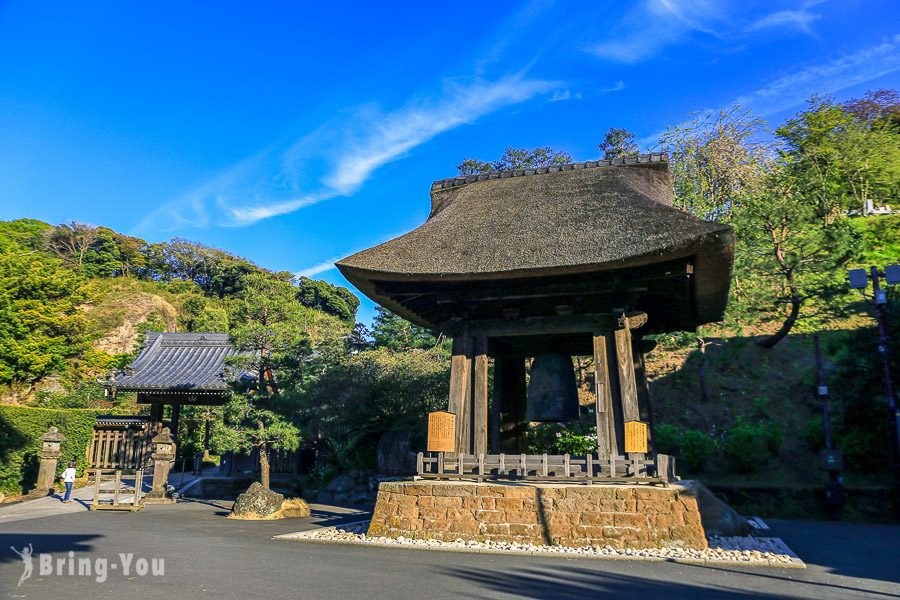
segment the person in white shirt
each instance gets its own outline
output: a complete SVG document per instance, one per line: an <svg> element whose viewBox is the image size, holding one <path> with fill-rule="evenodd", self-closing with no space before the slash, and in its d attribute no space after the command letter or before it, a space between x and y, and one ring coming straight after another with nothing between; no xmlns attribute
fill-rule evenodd
<svg viewBox="0 0 900 600"><path fill-rule="evenodd" d="M62 480L66 489L64 497L62 501L64 503L71 503L70 497L76 477L76 462L73 460L68 463L67 467L62 474Z"/></svg>

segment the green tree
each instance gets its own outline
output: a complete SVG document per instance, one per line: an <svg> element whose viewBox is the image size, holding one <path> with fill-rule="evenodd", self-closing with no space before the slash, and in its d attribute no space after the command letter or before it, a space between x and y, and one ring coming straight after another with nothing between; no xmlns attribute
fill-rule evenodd
<svg viewBox="0 0 900 600"><path fill-rule="evenodd" d="M499 159L492 162L485 162L473 157L464 159L456 168L461 176L476 175L495 171L538 168L568 163L572 161L572 156L563 151L556 150L550 147L537 147L533 149L507 147Z"/></svg>
<svg viewBox="0 0 900 600"><path fill-rule="evenodd" d="M626 129L614 128L610 128L604 135L603 141L599 144L599 148L603 153L602 159L609 159L622 158L626 156L638 154L639 148L635 140L635 134Z"/></svg>
<svg viewBox="0 0 900 600"><path fill-rule="evenodd" d="M336 286L324 281L311 279L306 277L300 277L297 294L299 301L305 306L326 312L351 325L355 323L357 310L360 302L358 298L346 288Z"/></svg>
<svg viewBox="0 0 900 600"><path fill-rule="evenodd" d="M759 344L770 349L787 335L800 317L802 305L810 298L823 299L837 292L835 275L858 252L859 244L855 230L843 219L835 221L827 219L822 207L815 198L797 192L797 188L803 185L792 176L790 169L782 164L772 163L762 183L743 199L739 209L734 212L733 223L737 231L740 249L736 256L736 273L746 276L741 292L753 298L758 306L773 305L780 311L787 307L782 324L776 333L763 339Z"/></svg>
<svg viewBox="0 0 900 600"><path fill-rule="evenodd" d="M414 349L425 349L432 348L437 345L438 340L430 330L413 324L383 307L376 306L376 313L371 334L377 348L386 348L393 351L402 351Z"/></svg>
<svg viewBox="0 0 900 600"><path fill-rule="evenodd" d="M297 302L294 285L267 273L247 276L244 287L237 299L232 336L235 346L244 353L234 358L234 363L252 374L248 379L237 384L237 392L226 406L216 440L229 450L242 451L252 448L258 451L262 485L268 489L270 471L268 453L269 448L292 450L297 449L301 433L291 419L293 410L291 389L281 390L284 367L292 362L291 355L308 346L308 334L297 324L302 322L304 307Z"/></svg>
<svg viewBox="0 0 900 600"><path fill-rule="evenodd" d="M706 220L727 220L735 208L759 183L764 173L763 165L769 154L769 147L761 141L765 123L738 105L729 109L696 118L687 124L669 128L660 140L659 147L668 153L675 191L675 206Z"/></svg>
<svg viewBox="0 0 900 600"><path fill-rule="evenodd" d="M20 254L0 254L0 383L13 386L24 385L30 390L31 386L45 375L65 368L67 359L79 357L89 348L86 321L77 308L83 299L80 277L63 267L54 259L30 253Z"/></svg>
<svg viewBox="0 0 900 600"><path fill-rule="evenodd" d="M74 221L69 224L63 224L48 231L45 240L47 248L65 263L80 270L83 265L85 257L97 239L99 231L97 227L80 223Z"/></svg>
<svg viewBox="0 0 900 600"><path fill-rule="evenodd" d="M309 432L325 442L327 454L323 459L332 461L340 468L372 468L375 464L375 448L382 434L389 431L410 432L413 447L421 447L427 427L427 412L446 408L446 396L449 379L449 359L440 349L393 352L384 347L358 353L330 363L328 367L302 397L301 412L303 421Z"/></svg>
<svg viewBox="0 0 900 600"><path fill-rule="evenodd" d="M837 220L847 209L866 213L874 206L886 203L897 195L900 178L900 135L890 106L878 108L870 102L854 101L844 106L838 105L833 99L814 96L808 102L808 107L775 131L782 144L782 158L797 183L797 192L818 202L829 220ZM882 110L886 117L878 117Z"/></svg>

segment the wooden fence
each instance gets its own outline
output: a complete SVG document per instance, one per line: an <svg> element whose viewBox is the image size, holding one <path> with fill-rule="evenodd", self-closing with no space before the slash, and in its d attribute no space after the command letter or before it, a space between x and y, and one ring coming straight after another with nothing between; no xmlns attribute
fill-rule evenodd
<svg viewBox="0 0 900 600"><path fill-rule="evenodd" d="M603 482L640 482L667 483L675 480L675 458L661 453L650 457L639 454L611 457L602 461L595 456L503 454L485 455L430 453L418 453L417 458L417 470L419 477L437 479L459 479L496 480L503 479L536 481Z"/></svg>
<svg viewBox="0 0 900 600"><path fill-rule="evenodd" d="M98 423L95 427L92 440L88 446L86 457L90 469L107 469L136 470L149 468L153 449L151 441L157 432L150 422L137 423L113 424Z"/></svg>

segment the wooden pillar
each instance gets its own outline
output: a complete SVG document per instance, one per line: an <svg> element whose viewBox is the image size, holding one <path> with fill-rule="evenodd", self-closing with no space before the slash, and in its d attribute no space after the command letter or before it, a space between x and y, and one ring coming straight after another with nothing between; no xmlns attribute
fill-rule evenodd
<svg viewBox="0 0 900 600"><path fill-rule="evenodd" d="M639 344L634 344L633 358L637 388L638 403L640 420L648 424L648 449L651 455L655 453L654 434L654 424L652 416L651 401L651 395L646 370L646 361L643 353L639 348Z"/></svg>
<svg viewBox="0 0 900 600"><path fill-rule="evenodd" d="M641 421L641 417L639 404L634 362L634 352L632 343L631 324L629 318L623 315L621 322L622 327L615 332L616 361L618 365L618 371L622 410L622 418L624 422ZM628 457L633 460L644 458L644 453L628 453Z"/></svg>
<svg viewBox="0 0 900 600"><path fill-rule="evenodd" d="M475 349L473 381L473 422L472 426L474 455L488 453L488 372L489 366L487 337L479 334L475 339Z"/></svg>
<svg viewBox="0 0 900 600"><path fill-rule="evenodd" d="M494 367L494 402L497 403L499 415L499 446L492 451L513 454L520 454L527 451L527 442L526 438L527 426L525 418L527 396L526 394L525 357L515 353L499 353L495 356Z"/></svg>
<svg viewBox="0 0 900 600"><path fill-rule="evenodd" d="M501 442L501 435L500 431L501 425L501 407L500 403L501 399L497 393L497 358L494 361L494 384L490 399L489 434L489 453L496 454L500 452Z"/></svg>
<svg viewBox="0 0 900 600"><path fill-rule="evenodd" d="M471 402L472 394L473 348L473 340L466 332L453 338L452 347L449 404L448 410L456 415L456 429L455 444L456 452L467 454L472 454L470 421L472 416Z"/></svg>
<svg viewBox="0 0 900 600"><path fill-rule="evenodd" d="M593 347L595 378L595 394L596 400L595 411L599 459L605 460L612 456L618 456L619 448L619 441L616 436L616 428L613 407L611 373L607 352L607 340L611 337L609 333L595 333L593 337Z"/></svg>
<svg viewBox="0 0 900 600"><path fill-rule="evenodd" d="M627 325L623 328L615 331L616 362L618 366L623 418L624 422L640 420L640 415L637 392L637 386L635 377L631 337L631 331Z"/></svg>
<svg viewBox="0 0 900 600"><path fill-rule="evenodd" d="M181 408L181 404L172 404L171 419L171 435L177 442L179 434L179 425Z"/></svg>
<svg viewBox="0 0 900 600"><path fill-rule="evenodd" d="M162 430L163 415L164 407L163 403L152 403L150 406L150 418L153 424L154 436L157 432Z"/></svg>
<svg viewBox="0 0 900 600"><path fill-rule="evenodd" d="M605 345L607 361L607 377L608 377L611 414L610 422L611 434L611 439L615 440L617 455L622 455L624 451L624 430L623 407L615 337L614 332L609 332L605 337Z"/></svg>

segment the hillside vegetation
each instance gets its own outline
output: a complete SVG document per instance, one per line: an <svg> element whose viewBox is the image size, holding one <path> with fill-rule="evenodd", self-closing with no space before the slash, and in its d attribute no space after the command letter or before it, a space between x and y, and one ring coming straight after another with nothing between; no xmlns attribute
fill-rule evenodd
<svg viewBox="0 0 900 600"><path fill-rule="evenodd" d="M130 361L140 344L144 331L230 331L237 301L249 276L261 274L283 282L293 279L290 274L269 272L239 257L181 239L155 245L105 228L76 224L53 226L33 219L0 223L0 401L8 403L53 403L53 397L80 396L82 403L104 403L94 382ZM314 336L348 329L354 324L358 299L345 289L304 278L294 287L294 299L304 312L304 328Z"/></svg>

